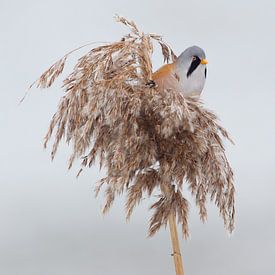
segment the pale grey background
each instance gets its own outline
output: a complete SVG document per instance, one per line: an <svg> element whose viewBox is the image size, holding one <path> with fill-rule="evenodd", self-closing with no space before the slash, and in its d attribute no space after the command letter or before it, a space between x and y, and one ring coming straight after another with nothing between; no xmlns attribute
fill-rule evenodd
<svg viewBox="0 0 275 275"><path fill-rule="evenodd" d="M0 116L1 133L0 178L0 275L59 275L174 274L168 230L163 230L151 239L145 239L149 216L146 202L136 210L130 223L126 223L124 217L123 198L116 202L109 215L101 217L100 210L104 200L92 197L94 184L100 177L97 167L93 167L76 180L77 165L72 171L67 172L66 165L69 149L63 144L55 161L51 164L49 150L43 151L42 141L50 119L63 92L59 89L60 82L48 91L32 90L22 106L17 105L28 85L44 70L65 53L78 46L91 41L115 41L128 30L113 21L113 15L117 13L134 20L144 31L162 34L178 54L187 46L195 44L202 46L206 51L209 62L207 83L203 95L205 104L217 112L223 124L233 136L237 146L226 144L228 156L234 169L237 193L237 229L230 239L224 229L215 207L209 205L209 220L204 226L200 223L196 208L192 207L190 215L191 240L181 242L187 275L233 275L274 275L275 239L274 197L275 161L274 98L275 84L275 1L222 1L218 0L204 1L137 1L95 1L91 0L67 1L37 1L33 0L17 1L0 0L0 67L1 71ZM159 51L154 57L156 68L161 64ZM70 60L74 61L84 52L80 52ZM71 67L69 61L66 73ZM190 195L186 194L191 203Z"/></svg>

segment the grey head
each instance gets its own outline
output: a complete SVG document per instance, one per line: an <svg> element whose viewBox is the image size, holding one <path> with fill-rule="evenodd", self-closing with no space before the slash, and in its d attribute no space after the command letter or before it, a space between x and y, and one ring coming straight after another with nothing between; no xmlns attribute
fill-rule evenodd
<svg viewBox="0 0 275 275"><path fill-rule="evenodd" d="M179 58L186 56L184 57L188 57L197 56L202 59L205 59L206 57L205 53L203 49L199 47L194 45L194 46L189 47L183 51L181 55L180 54Z"/></svg>
<svg viewBox="0 0 275 275"><path fill-rule="evenodd" d="M193 95L200 95L204 86L206 78L207 70L206 66L207 62L206 57L204 50L197 46L193 46L188 48L180 55L176 61L176 73L178 77L180 86L182 87L182 91L186 96Z"/></svg>
<svg viewBox="0 0 275 275"><path fill-rule="evenodd" d="M177 61L177 67L182 69L184 68L186 72L185 72L187 77L191 76L192 73L197 69L200 64L204 65L207 64L206 57L205 53L203 49L197 46L192 46L188 48L183 52L181 54L178 58Z"/></svg>

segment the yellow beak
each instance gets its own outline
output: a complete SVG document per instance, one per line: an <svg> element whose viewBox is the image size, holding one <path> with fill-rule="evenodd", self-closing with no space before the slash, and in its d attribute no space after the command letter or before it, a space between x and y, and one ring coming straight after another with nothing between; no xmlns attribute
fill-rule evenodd
<svg viewBox="0 0 275 275"><path fill-rule="evenodd" d="M208 61L206 59L202 59L201 62L201 64L205 64L203 65L208 64Z"/></svg>

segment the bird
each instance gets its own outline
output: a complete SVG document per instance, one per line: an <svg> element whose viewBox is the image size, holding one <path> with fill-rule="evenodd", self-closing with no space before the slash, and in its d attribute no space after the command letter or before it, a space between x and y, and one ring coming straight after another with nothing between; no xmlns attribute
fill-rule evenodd
<svg viewBox="0 0 275 275"><path fill-rule="evenodd" d="M174 89L175 90L182 93L184 97L193 96L200 96L204 86L207 74L206 64L208 64L205 53L203 49L197 46L192 46L184 50L174 62L163 66L156 71L152 75L152 82L156 85L157 89L164 90Z"/></svg>

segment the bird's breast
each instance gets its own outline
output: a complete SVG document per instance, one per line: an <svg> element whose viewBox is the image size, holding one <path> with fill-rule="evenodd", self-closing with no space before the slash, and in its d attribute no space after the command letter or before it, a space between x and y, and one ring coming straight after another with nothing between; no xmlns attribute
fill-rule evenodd
<svg viewBox="0 0 275 275"><path fill-rule="evenodd" d="M187 77L187 72L183 71L178 71L178 73L180 77L180 86L184 95L187 96L192 96L196 95L196 96L200 95L204 87L205 83L205 66L203 65L199 65L199 66L192 74Z"/></svg>

